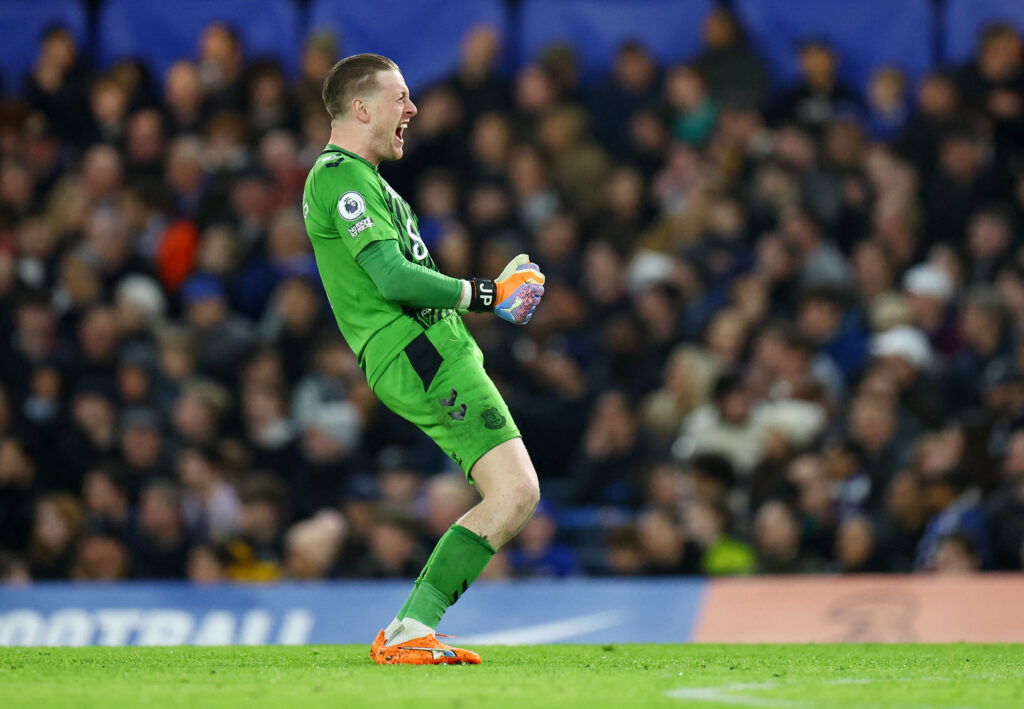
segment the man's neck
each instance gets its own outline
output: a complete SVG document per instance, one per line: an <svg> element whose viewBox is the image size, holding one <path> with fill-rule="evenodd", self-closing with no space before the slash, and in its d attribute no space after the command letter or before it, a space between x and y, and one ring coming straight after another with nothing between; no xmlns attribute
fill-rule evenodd
<svg viewBox="0 0 1024 709"><path fill-rule="evenodd" d="M349 131L343 131L339 126L332 126L332 130L329 143L361 157L376 167L381 161L370 148L368 138L361 138Z"/></svg>

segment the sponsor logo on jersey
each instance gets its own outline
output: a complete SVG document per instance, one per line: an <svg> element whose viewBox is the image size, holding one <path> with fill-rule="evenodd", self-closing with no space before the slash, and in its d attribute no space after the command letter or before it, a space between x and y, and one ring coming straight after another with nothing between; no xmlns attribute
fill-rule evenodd
<svg viewBox="0 0 1024 709"><path fill-rule="evenodd" d="M505 426L506 422L506 418L494 407L486 407L481 413L481 417L486 428L491 429L499 429Z"/></svg>
<svg viewBox="0 0 1024 709"><path fill-rule="evenodd" d="M355 221L364 214L366 207L365 201L361 194L353 190L342 195L338 201L338 210L341 217L350 221Z"/></svg>
<svg viewBox="0 0 1024 709"><path fill-rule="evenodd" d="M309 208L308 203L304 201L302 206L303 216L304 219L308 218Z"/></svg>
<svg viewBox="0 0 1024 709"><path fill-rule="evenodd" d="M371 217L366 217L349 228L348 231L351 237L354 238L363 231L374 226Z"/></svg>

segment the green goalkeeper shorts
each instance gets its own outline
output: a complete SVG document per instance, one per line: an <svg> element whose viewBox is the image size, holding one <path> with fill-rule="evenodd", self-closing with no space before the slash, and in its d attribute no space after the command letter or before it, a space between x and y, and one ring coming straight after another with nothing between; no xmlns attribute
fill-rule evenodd
<svg viewBox="0 0 1024 709"><path fill-rule="evenodd" d="M472 483L471 471L478 459L497 445L521 435L501 395L483 368L483 354L459 317L454 315L435 323L410 343L384 370L371 386L378 398L392 411L419 427L465 472L468 481Z"/></svg>

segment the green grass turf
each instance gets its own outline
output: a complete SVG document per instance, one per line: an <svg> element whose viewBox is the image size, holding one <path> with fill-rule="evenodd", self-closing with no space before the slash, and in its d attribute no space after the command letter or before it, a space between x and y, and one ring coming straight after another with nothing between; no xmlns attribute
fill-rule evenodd
<svg viewBox="0 0 1024 709"><path fill-rule="evenodd" d="M189 709L259 707L319 708L324 707L446 707L451 709L573 707L1011 707L1024 708L1024 645L576 645L481 648L485 663L479 666L435 667L378 666L370 662L365 646L178 648L0 648L0 705L6 709L64 707L184 707Z"/></svg>

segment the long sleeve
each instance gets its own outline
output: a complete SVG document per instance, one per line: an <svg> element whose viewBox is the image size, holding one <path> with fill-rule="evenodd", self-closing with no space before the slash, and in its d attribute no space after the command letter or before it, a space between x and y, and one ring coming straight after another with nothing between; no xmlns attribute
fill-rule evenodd
<svg viewBox="0 0 1024 709"><path fill-rule="evenodd" d="M456 308L462 295L463 281L453 278L411 262L402 255L397 240L386 240L372 243L359 253L356 260L370 277L385 299L404 305L421 308Z"/></svg>

